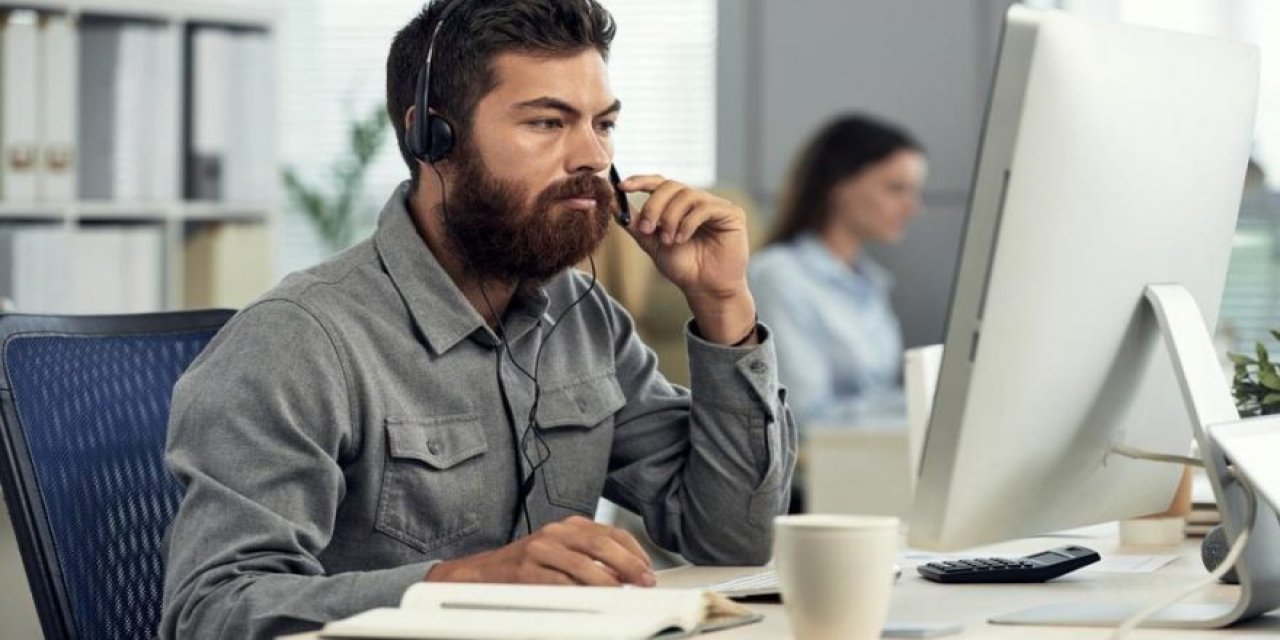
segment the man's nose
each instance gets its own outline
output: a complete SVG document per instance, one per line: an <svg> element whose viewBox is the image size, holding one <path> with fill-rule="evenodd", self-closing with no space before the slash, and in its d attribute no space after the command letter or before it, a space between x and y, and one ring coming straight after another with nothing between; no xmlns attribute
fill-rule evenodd
<svg viewBox="0 0 1280 640"><path fill-rule="evenodd" d="M595 129L594 124L578 130L571 144L568 169L569 173L584 173L599 174L606 170L612 162L611 146L607 142Z"/></svg>

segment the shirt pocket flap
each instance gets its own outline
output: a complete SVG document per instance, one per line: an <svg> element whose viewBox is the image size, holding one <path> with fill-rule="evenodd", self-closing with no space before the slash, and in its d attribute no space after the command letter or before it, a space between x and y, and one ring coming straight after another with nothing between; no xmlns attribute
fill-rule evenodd
<svg viewBox="0 0 1280 640"><path fill-rule="evenodd" d="M614 372L610 371L578 379L553 389L544 390L538 408L538 425L544 428L553 428L567 426L593 426L602 422L625 406L626 401Z"/></svg>
<svg viewBox="0 0 1280 640"><path fill-rule="evenodd" d="M416 460L436 469L448 469L466 460L486 452L488 447L486 436L478 414L470 413L460 415L444 416L421 419L387 418L387 430L390 453L392 458Z"/></svg>

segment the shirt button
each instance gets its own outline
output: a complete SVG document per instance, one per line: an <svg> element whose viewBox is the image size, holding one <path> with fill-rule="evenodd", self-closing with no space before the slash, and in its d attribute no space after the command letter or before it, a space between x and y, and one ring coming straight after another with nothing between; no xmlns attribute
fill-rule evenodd
<svg viewBox="0 0 1280 640"><path fill-rule="evenodd" d="M765 373L768 369L767 365L763 361L757 360L752 362L749 366L750 371L757 374L761 374Z"/></svg>
<svg viewBox="0 0 1280 640"><path fill-rule="evenodd" d="M441 451L442 448L439 440L434 438L427 441L427 448L430 453L434 455L438 455Z"/></svg>

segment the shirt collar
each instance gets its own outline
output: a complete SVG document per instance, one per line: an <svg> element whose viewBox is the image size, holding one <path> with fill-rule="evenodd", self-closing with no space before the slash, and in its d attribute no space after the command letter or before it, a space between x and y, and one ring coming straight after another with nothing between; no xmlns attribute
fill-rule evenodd
<svg viewBox="0 0 1280 640"><path fill-rule="evenodd" d="M495 345L499 341L457 286L417 231L408 204L410 187L407 181L400 184L382 209L374 237L375 248L386 270L405 303L414 322L432 350L439 355L447 352L468 336L475 334L480 342ZM549 299L542 287L520 290L513 298L508 315L504 320L511 341L528 332L547 311Z"/></svg>
<svg viewBox="0 0 1280 640"><path fill-rule="evenodd" d="M866 278L878 289L891 289L894 283L894 279L891 273L868 255L865 250L859 251L857 256L851 264L843 261L830 250L816 233L806 232L798 237L796 244L802 260L815 272L846 283L850 274Z"/></svg>

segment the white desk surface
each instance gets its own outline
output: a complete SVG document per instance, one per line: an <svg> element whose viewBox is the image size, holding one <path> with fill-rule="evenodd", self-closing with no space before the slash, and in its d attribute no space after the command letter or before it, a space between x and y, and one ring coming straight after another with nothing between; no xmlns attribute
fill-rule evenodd
<svg viewBox="0 0 1280 640"><path fill-rule="evenodd" d="M1115 524L1079 530L1069 535L1036 537L995 545L973 552L977 556L1019 556L1067 544L1079 544L1099 551L1105 559L1109 554L1179 555L1171 564L1151 573L1102 573L1083 570L1046 583L1023 585L942 585L922 579L911 565L903 564L903 577L895 584L889 621L903 623L962 623L963 633L938 637L971 639L1014 638L1076 639L1107 638L1111 630L1102 628L1009 626L988 624L986 618L1038 605L1088 601L1148 603L1187 586L1207 575L1199 558L1199 539L1190 539L1176 547L1122 547L1118 542ZM1127 636L1133 638L1196 638L1241 637L1274 638L1280 634L1280 610L1254 621L1225 630L1178 631L1163 629L1140 629ZM752 605L753 609L765 614L763 622L715 634L716 640L778 639L791 637L783 605ZM660 573L660 586L681 587L729 578L744 572L743 568L683 567ZM1216 584L1183 602L1232 602L1239 587Z"/></svg>
<svg viewBox="0 0 1280 640"><path fill-rule="evenodd" d="M1199 539L1190 539L1175 547L1123 547L1118 543L1115 525L1104 525L1061 535L1036 537L995 545L973 552L977 556L1019 556L1067 544L1078 544L1098 550L1105 559L1109 554L1178 555L1177 560L1152 573L1107 573L1080 571L1043 584L1019 585L942 585L921 579L912 566L904 565L902 579L895 584L889 620L902 623L962 623L964 632L940 638L986 639L991 638L1100 639L1109 637L1109 628L1004 626L986 623L988 617L1038 605L1071 602L1150 602L1187 586L1207 574L1199 559ZM1140 629L1127 636L1136 639L1173 638L1274 638L1280 635L1280 610L1255 620L1224 630L1194 630ZM765 616L762 622L706 635L709 640L771 640L791 638L785 608L779 604L749 604ZM660 587L684 587L703 584L760 571L760 567L681 567L659 573ZM1232 602L1239 587L1216 584L1183 602ZM308 640L318 637L314 634L289 635L288 640Z"/></svg>

